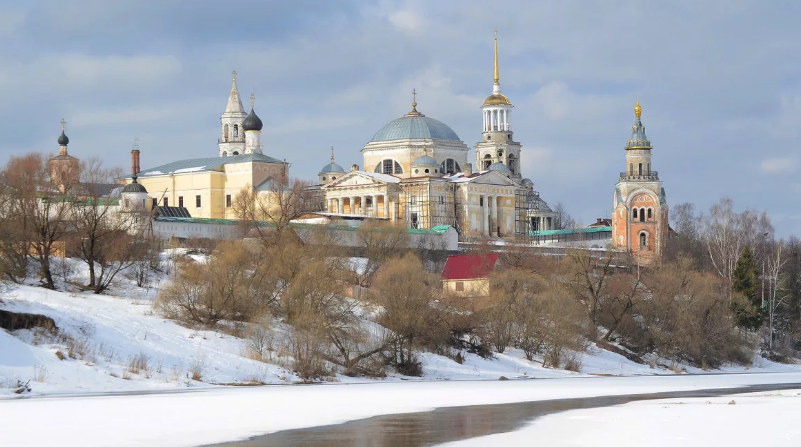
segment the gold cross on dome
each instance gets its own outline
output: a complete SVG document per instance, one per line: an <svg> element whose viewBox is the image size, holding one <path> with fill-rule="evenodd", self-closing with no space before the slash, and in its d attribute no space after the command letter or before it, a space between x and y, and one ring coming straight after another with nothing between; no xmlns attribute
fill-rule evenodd
<svg viewBox="0 0 801 447"><path fill-rule="evenodd" d="M251 101L251 108L254 109L255 105L255 94L253 93L252 92L250 97Z"/></svg>
<svg viewBox="0 0 801 447"><path fill-rule="evenodd" d="M232 73L233 81L236 82L237 78L236 79L237 74L236 70L233 70Z"/></svg>
<svg viewBox="0 0 801 447"><path fill-rule="evenodd" d="M60 123L63 131L65 128L65 126L66 122L62 117L62 121L61 119Z"/></svg>

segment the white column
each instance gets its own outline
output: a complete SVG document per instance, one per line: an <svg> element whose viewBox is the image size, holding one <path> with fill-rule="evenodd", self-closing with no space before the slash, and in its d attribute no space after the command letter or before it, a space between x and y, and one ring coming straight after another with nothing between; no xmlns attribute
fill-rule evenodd
<svg viewBox="0 0 801 447"><path fill-rule="evenodd" d="M510 130L511 128L511 122L510 124L511 118L511 110L507 110L507 130Z"/></svg>
<svg viewBox="0 0 801 447"><path fill-rule="evenodd" d="M343 200L341 197L336 199L337 203L337 211L335 211L339 214L342 214L343 212Z"/></svg>
<svg viewBox="0 0 801 447"><path fill-rule="evenodd" d="M360 197L360 214L365 215L369 214L368 213L368 211L366 207L366 195L365 197L364 195Z"/></svg>
<svg viewBox="0 0 801 447"><path fill-rule="evenodd" d="M373 195L372 197L371 195L372 205L372 209L373 215L374 217L378 217L379 213L378 212L378 207L377 200L378 196L377 195Z"/></svg>
<svg viewBox="0 0 801 447"><path fill-rule="evenodd" d="M491 210L492 216L492 227L490 233L492 235L498 236L498 229L499 225L498 218L498 209L497 205L498 201L498 196L491 196L490 200L492 206Z"/></svg>
<svg viewBox="0 0 801 447"><path fill-rule="evenodd" d="M487 214L488 216L487 210L488 200L486 196L479 196L479 200L480 204L483 200L483 205L481 205L481 221L480 230L483 235L488 236Z"/></svg>
<svg viewBox="0 0 801 447"><path fill-rule="evenodd" d="M389 219L389 198L387 194L383 194L383 210L384 218Z"/></svg>

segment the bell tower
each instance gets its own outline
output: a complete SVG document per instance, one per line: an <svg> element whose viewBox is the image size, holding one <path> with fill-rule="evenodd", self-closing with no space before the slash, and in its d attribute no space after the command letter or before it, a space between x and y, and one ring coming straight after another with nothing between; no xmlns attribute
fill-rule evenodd
<svg viewBox="0 0 801 447"><path fill-rule="evenodd" d="M635 122L631 129L631 137L627 142L625 147L626 161L625 170L621 172L615 190L612 222L613 244L616 248L629 251L639 260L644 263L651 263L662 254L668 235L668 222L669 216L666 195L657 171L652 170L651 158L652 145L645 132L645 127L641 121L642 108L638 100L635 109Z"/></svg>
<svg viewBox="0 0 801 447"><path fill-rule="evenodd" d="M476 168L480 171L487 170L492 163L500 163L506 165L511 172L511 178L521 181L520 160L521 144L513 140L513 133L511 129L511 113L513 106L509 99L501 93L499 76L497 31L496 29L494 43L494 75L493 92L484 102L482 106L482 141L476 143Z"/></svg>
<svg viewBox="0 0 801 447"><path fill-rule="evenodd" d="M237 72L233 70L232 74L233 82L225 112L221 115L221 137L218 141L219 151L219 156L226 156L239 155L245 153L245 133L242 128L242 124L247 115L244 108L238 91L237 82Z"/></svg>

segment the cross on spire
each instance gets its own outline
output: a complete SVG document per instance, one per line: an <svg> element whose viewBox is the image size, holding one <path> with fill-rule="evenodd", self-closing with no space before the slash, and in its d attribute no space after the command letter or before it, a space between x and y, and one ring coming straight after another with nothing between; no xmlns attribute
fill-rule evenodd
<svg viewBox="0 0 801 447"><path fill-rule="evenodd" d="M236 70L233 70L232 73L233 82L236 82L237 78L237 74Z"/></svg>
<svg viewBox="0 0 801 447"><path fill-rule="evenodd" d="M254 109L255 105L255 94L253 93L252 92L250 96L251 102L251 108Z"/></svg>
<svg viewBox="0 0 801 447"><path fill-rule="evenodd" d="M331 153L330 160L331 158L331 163L334 163L334 148L335 147L331 146Z"/></svg>
<svg viewBox="0 0 801 447"><path fill-rule="evenodd" d="M65 128L66 121L62 118L60 122L62 129L63 132Z"/></svg>

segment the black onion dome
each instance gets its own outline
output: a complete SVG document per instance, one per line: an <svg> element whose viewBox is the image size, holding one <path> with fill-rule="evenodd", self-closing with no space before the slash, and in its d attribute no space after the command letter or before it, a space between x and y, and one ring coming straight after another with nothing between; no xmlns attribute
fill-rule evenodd
<svg viewBox="0 0 801 447"><path fill-rule="evenodd" d="M147 189L142 185L138 183L136 177L134 177L133 182L127 185L123 188L122 193L147 193Z"/></svg>
<svg viewBox="0 0 801 447"><path fill-rule="evenodd" d="M263 127L263 124L260 118L256 115L254 110L252 108L251 111L242 123L242 127L244 131L254 131L256 130L261 131Z"/></svg>
<svg viewBox="0 0 801 447"><path fill-rule="evenodd" d="M65 134L63 129L62 132L57 141L60 146L64 146L68 145L69 141L69 139Z"/></svg>

